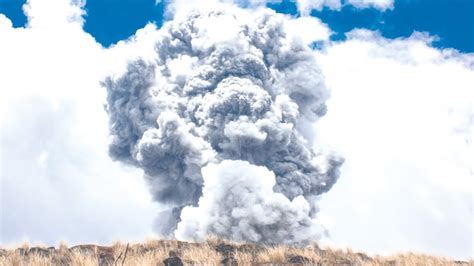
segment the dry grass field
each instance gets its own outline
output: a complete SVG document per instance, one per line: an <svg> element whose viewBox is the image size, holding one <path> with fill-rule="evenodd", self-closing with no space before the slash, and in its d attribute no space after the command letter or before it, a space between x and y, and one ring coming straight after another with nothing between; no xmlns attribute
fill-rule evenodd
<svg viewBox="0 0 474 266"><path fill-rule="evenodd" d="M285 246L274 246L268 247L210 239L204 243L191 243L172 240L154 240L136 244L126 244L118 242L111 246L81 245L69 247L64 243L57 247L30 247L26 244L16 248L0 249L0 265L20 265L43 266L50 265L76 265L80 266L105 265L474 265L474 261L456 261L445 258L411 253L385 257L379 256L371 257L362 253L356 253L350 250L321 249L316 245L312 245L305 248L297 248Z"/></svg>

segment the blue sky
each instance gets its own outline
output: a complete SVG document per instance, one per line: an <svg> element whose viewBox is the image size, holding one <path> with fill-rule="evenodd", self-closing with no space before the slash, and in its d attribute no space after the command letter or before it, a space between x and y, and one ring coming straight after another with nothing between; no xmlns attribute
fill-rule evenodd
<svg viewBox="0 0 474 266"><path fill-rule="evenodd" d="M345 38L343 33L355 28L366 28L380 31L384 37L391 38L410 36L413 31L425 31L440 38L433 46L445 48L449 47L465 52L474 52L474 23L472 23L472 14L474 14L474 1L470 0L396 0L394 8L384 11L372 8L364 9L357 9L352 6L344 6L341 10L337 11L326 8L321 11L312 11L311 15L319 17L324 22L336 33L330 38L336 40ZM159 27L163 20L164 3L155 5L155 0L88 0L86 6L87 13L85 30L93 35L102 45L107 46L134 34L137 29L142 28L148 21L154 21ZM26 18L22 12L21 8L25 0L0 0L0 11L12 20L15 27L23 26L26 22ZM296 15L297 11L295 4L291 1L286 0L279 4L269 4L269 7L281 13Z"/></svg>

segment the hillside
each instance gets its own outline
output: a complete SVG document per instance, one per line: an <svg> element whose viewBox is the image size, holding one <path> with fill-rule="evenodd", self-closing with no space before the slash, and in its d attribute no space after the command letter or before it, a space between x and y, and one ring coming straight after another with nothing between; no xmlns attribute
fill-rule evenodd
<svg viewBox="0 0 474 266"><path fill-rule="evenodd" d="M243 244L231 242L225 242L213 239L203 243L191 243L172 240L154 240L136 244L126 244L118 242L111 246L83 245L68 247L65 243L57 247L30 247L26 244L18 248L0 249L0 265L81 265L85 266L94 265L474 265L474 261L456 261L445 258L410 253L385 257L379 256L371 257L362 253L356 253L350 250L321 249L316 245L312 245L305 248L297 248L285 246L260 246L252 244Z"/></svg>

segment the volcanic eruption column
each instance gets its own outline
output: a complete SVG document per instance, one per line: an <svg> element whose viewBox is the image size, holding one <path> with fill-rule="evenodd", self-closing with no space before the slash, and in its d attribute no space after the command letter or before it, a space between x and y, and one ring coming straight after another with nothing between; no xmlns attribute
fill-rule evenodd
<svg viewBox="0 0 474 266"><path fill-rule="evenodd" d="M265 9L249 11L230 6L218 6L212 10L194 11L176 15L173 21L165 23L157 34L155 58L139 59L128 64L127 69L122 75L110 77L103 83L108 92L106 108L110 118L111 143L109 152L112 158L143 169L154 199L170 207L157 217L160 233L186 240L202 240L209 235L236 240L271 244L280 243L301 245L319 238L324 230L316 221L318 195L328 191L337 180L343 159L333 154L317 152L312 149L313 134L310 129L312 124L327 111L325 103L329 96L323 77L310 48L294 35L288 33L285 23L292 19Z"/></svg>

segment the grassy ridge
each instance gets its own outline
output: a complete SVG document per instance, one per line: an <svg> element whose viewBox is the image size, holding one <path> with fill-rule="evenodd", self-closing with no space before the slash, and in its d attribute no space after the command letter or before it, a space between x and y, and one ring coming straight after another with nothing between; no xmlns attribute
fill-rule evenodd
<svg viewBox="0 0 474 266"><path fill-rule="evenodd" d="M362 253L355 253L350 250L328 249L321 249L316 244L303 248L297 248L285 246L262 246L210 239L204 243L191 243L172 240L156 240L135 244L126 244L118 242L111 246L81 245L70 247L62 243L58 248L30 247L26 244L18 248L10 249L0 249L0 265L79 265L83 266L96 265L169 265L179 265L179 261L186 265L474 265L474 261L456 261L445 258L411 253L385 257L379 256L371 257Z"/></svg>

